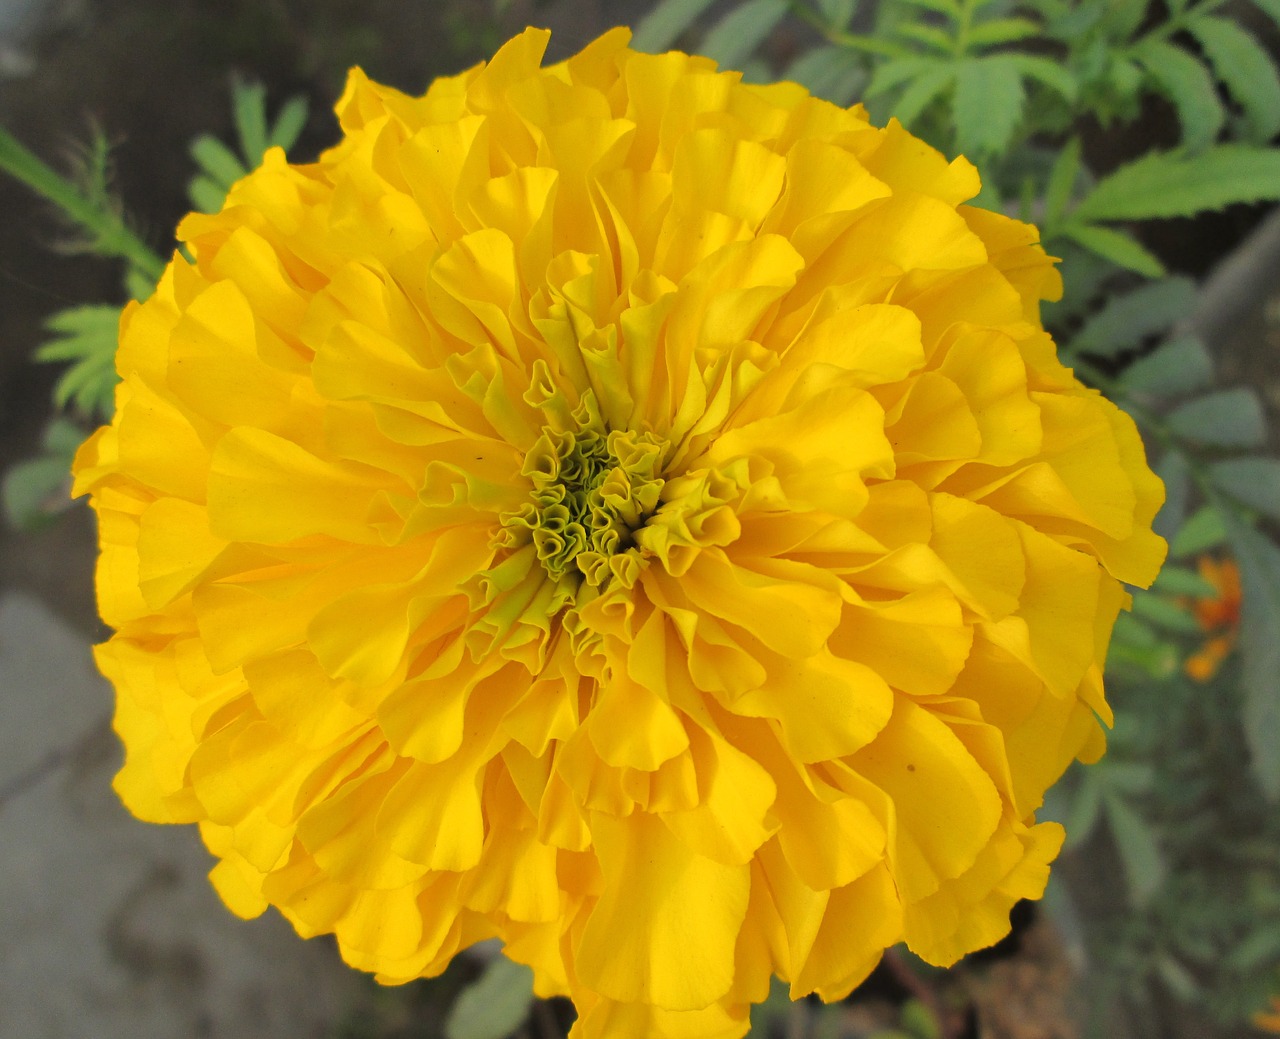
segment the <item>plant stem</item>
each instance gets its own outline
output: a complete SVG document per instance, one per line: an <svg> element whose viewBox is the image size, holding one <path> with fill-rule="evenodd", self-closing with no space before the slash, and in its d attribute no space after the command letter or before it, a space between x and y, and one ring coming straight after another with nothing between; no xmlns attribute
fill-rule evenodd
<svg viewBox="0 0 1280 1039"><path fill-rule="evenodd" d="M44 163L6 131L0 127L0 168L54 204L91 235L95 250L105 255L122 258L153 281L158 281L165 268L161 258L127 227L121 217L104 206L96 205L71 183Z"/></svg>

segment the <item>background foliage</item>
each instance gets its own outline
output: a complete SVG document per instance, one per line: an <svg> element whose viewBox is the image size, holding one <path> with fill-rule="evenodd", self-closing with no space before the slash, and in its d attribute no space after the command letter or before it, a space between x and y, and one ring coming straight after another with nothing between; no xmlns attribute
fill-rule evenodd
<svg viewBox="0 0 1280 1039"><path fill-rule="evenodd" d="M655 52L674 46L705 54L757 81L790 78L840 105L862 100L878 123L894 117L949 155L966 154L983 172L981 204L1039 224L1048 251L1061 257L1067 295L1044 314L1068 364L1135 417L1169 493L1157 527L1172 543L1171 561L1153 589L1135 592L1133 610L1118 623L1108 666L1116 723L1104 762L1069 774L1048 809L1068 826L1070 846L1045 902L1053 922L1089 966L1089 1035L1233 1034L1267 1003L1280 961L1280 553L1272 536L1280 517L1280 462L1268 455L1264 409L1253 387L1220 385L1212 356L1192 330L1200 258L1167 246L1167 221L1280 198L1280 74L1264 38L1279 39L1280 0L1158 0L661 0L636 27L634 46ZM68 306L50 319L36 360L63 365L42 453L4 475L3 502L10 521L26 528L49 522L64 506L68 461L88 429L111 414L118 301ZM65 213L74 235L65 245L122 263L124 295L142 299L153 287L163 261L132 229L110 191L110 154L104 135L95 135L61 176L0 130L0 165ZM418 1032L375 1003L345 1027L345 1037L444 1033L450 1039L564 1034L565 1008L532 1003L528 972L500 957L451 969L428 1000L441 1024ZM892 1020L789 1002L781 992L758 1009L753 1036L959 1037L968 1026L954 1007L973 993L898 951L887 962ZM216 211L229 185L258 164L269 146L292 148L306 121L306 102L296 97L271 110L262 86L239 81L232 92L237 138L233 145L204 134L191 143L191 206ZM1230 562L1238 566L1243 597L1210 579ZM495 26L467 25L466 32L489 44L499 36Z"/></svg>

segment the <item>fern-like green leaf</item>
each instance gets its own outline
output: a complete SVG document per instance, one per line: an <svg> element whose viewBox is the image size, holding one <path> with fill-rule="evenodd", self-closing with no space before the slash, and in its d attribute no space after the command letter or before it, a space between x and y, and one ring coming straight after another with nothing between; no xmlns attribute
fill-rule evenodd
<svg viewBox="0 0 1280 1039"><path fill-rule="evenodd" d="M1203 63L1183 50L1164 41L1147 39L1133 49L1133 55L1159 90L1172 101L1177 111L1185 147L1192 151L1201 151L1214 143L1225 121L1226 114L1218 95L1213 77Z"/></svg>
<svg viewBox="0 0 1280 1039"><path fill-rule="evenodd" d="M1235 515L1227 519L1232 548L1240 567L1243 594L1241 625L1245 699L1242 722L1251 755L1252 771L1264 791L1272 800L1280 798L1280 682L1280 640L1275 636L1280 629L1280 549L1263 535Z"/></svg>
<svg viewBox="0 0 1280 1039"><path fill-rule="evenodd" d="M206 177L222 187L224 193L235 182L246 175L248 171L238 156L217 138L207 134L202 134L193 140L188 150Z"/></svg>
<svg viewBox="0 0 1280 1039"><path fill-rule="evenodd" d="M1195 303L1194 284L1187 278L1172 278L1139 287L1130 293L1112 297L1099 312L1088 319L1078 334L1071 339L1067 348L1072 353L1111 358L1138 347L1146 337L1166 329L1189 314Z"/></svg>
<svg viewBox="0 0 1280 1039"><path fill-rule="evenodd" d="M969 58L958 64L953 109L957 147L960 152L977 157L1000 154L1009 143L1021 119L1025 95L1020 75L1015 65L1004 54L981 58Z"/></svg>
<svg viewBox="0 0 1280 1039"><path fill-rule="evenodd" d="M1245 145L1219 145L1197 155L1185 156L1154 152L1121 168L1102 180L1075 210L1074 216L1081 221L1150 219L1187 216L1241 202L1280 200L1280 150L1260 149Z"/></svg>
<svg viewBox="0 0 1280 1039"><path fill-rule="evenodd" d="M859 88L865 81L865 72L857 56L849 49L834 45L828 45L807 50L788 66L784 75L786 79L799 83L809 89L811 93L843 107L851 103L859 92Z"/></svg>
<svg viewBox="0 0 1280 1039"><path fill-rule="evenodd" d="M113 409L114 388L117 380L114 364L121 308L108 305L85 305L58 312L46 324L46 329L56 336L35 351L35 359L46 362L70 362L70 366L54 384L54 402L60 409L72 405L84 414L109 418Z"/></svg>
<svg viewBox="0 0 1280 1039"><path fill-rule="evenodd" d="M865 99L874 98L890 91L911 80L921 77L924 73L949 65L949 61L943 61L933 56L914 56L891 59L878 66L875 70L864 94Z"/></svg>
<svg viewBox="0 0 1280 1039"><path fill-rule="evenodd" d="M1061 228L1058 233L1117 266L1153 278L1162 277L1167 271L1158 258L1128 234L1105 227L1072 223Z"/></svg>
<svg viewBox="0 0 1280 1039"><path fill-rule="evenodd" d="M1051 168L1045 190L1044 226L1054 228L1060 223L1069 205L1082 168L1081 157L1082 146L1079 136L1073 136L1060 151Z"/></svg>
<svg viewBox="0 0 1280 1039"><path fill-rule="evenodd" d="M1242 108L1254 143L1264 144L1280 132L1280 77L1270 56L1254 36L1229 19L1207 17L1193 18L1188 24L1188 28L1200 43L1216 74Z"/></svg>
<svg viewBox="0 0 1280 1039"><path fill-rule="evenodd" d="M1068 103L1074 103L1079 91L1078 84L1072 72L1058 62L1040 56L1017 53L1011 53L1006 56L1025 78L1037 81L1059 95Z"/></svg>
<svg viewBox="0 0 1280 1039"><path fill-rule="evenodd" d="M909 127L919 114L950 87L955 78L955 67L949 64L933 66L914 79L903 92L897 103L893 106L892 113L903 125Z"/></svg>
<svg viewBox="0 0 1280 1039"><path fill-rule="evenodd" d="M277 146L288 152L296 143L306 123L309 107L305 97L298 95L290 98L282 107L270 129L268 142L268 146Z"/></svg>
<svg viewBox="0 0 1280 1039"><path fill-rule="evenodd" d="M723 17L708 33L699 48L700 52L710 57L724 68L737 68L752 54L788 12L788 0L746 0Z"/></svg>
<svg viewBox="0 0 1280 1039"><path fill-rule="evenodd" d="M241 151L248 163L249 168L257 168L269 144L266 111L266 88L262 83L237 81L233 84L232 93L233 112L238 134Z"/></svg>
<svg viewBox="0 0 1280 1039"><path fill-rule="evenodd" d="M828 28L842 30L848 26L854 15L857 5L857 0L818 0L818 8Z"/></svg>
<svg viewBox="0 0 1280 1039"><path fill-rule="evenodd" d="M955 0L901 0L902 5L919 8L943 15L950 21L957 23L961 20L962 16L961 4Z"/></svg>
<svg viewBox="0 0 1280 1039"><path fill-rule="evenodd" d="M713 0L661 0L637 25L630 44L634 49L650 53L658 53L671 47L677 40L697 19L712 4Z"/></svg>
<svg viewBox="0 0 1280 1039"><path fill-rule="evenodd" d="M895 26L894 31L896 35L918 43L941 55L951 55L955 47L955 41L949 33L939 27L923 23L905 22Z"/></svg>
<svg viewBox="0 0 1280 1039"><path fill-rule="evenodd" d="M990 47L1019 41L1037 35L1041 30L1041 26L1036 22L1026 18L1000 18L980 23L969 30L966 42L971 49Z"/></svg>

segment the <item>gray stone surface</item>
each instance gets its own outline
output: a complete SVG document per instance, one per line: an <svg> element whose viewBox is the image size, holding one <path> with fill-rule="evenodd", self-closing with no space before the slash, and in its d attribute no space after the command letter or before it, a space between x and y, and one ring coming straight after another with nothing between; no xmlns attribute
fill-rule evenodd
<svg viewBox="0 0 1280 1039"><path fill-rule="evenodd" d="M359 983L325 940L302 942L274 912L252 922L239 921L223 907L204 876L212 862L193 827L163 827L140 823L123 810L109 785L120 759L119 743L110 729L111 690L94 669L86 642L29 595L9 593L0 598L0 1039L310 1039L333 1035L334 1024L356 1000Z"/></svg>

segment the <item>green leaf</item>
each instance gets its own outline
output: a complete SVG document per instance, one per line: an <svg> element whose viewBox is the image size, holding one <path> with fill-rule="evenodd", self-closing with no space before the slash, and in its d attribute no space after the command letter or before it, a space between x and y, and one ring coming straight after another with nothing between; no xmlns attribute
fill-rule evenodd
<svg viewBox="0 0 1280 1039"><path fill-rule="evenodd" d="M1207 504L1191 516L1181 527L1172 539L1170 546L1170 558L1186 558L1200 554L1223 543L1227 536L1227 527L1221 512L1214 504Z"/></svg>
<svg viewBox="0 0 1280 1039"><path fill-rule="evenodd" d="M1212 463L1209 468L1210 479L1215 486L1238 501L1272 518L1280 519L1280 459L1252 457L1232 459Z"/></svg>
<svg viewBox="0 0 1280 1039"><path fill-rule="evenodd" d="M1263 535L1236 516L1228 516L1227 521L1233 551L1240 570L1242 586L1242 603L1240 641L1243 660L1243 688L1245 697L1242 720L1254 775L1263 791L1273 800L1280 798L1280 680L1280 594L1280 549Z"/></svg>
<svg viewBox="0 0 1280 1039"><path fill-rule="evenodd" d="M1045 192L1045 226L1054 228L1060 221L1068 208L1081 168L1081 142L1079 136L1072 136L1059 153L1051 168Z"/></svg>
<svg viewBox="0 0 1280 1039"><path fill-rule="evenodd" d="M1167 272L1161 261L1127 233L1095 225L1085 225L1072 223L1058 229L1057 233L1075 242L1084 248L1120 267L1152 278L1161 277Z"/></svg>
<svg viewBox="0 0 1280 1039"><path fill-rule="evenodd" d="M1268 16L1277 26L1280 26L1280 0L1252 0L1255 6Z"/></svg>
<svg viewBox="0 0 1280 1039"><path fill-rule="evenodd" d="M1280 199L1280 150L1261 149L1243 145L1221 145L1189 157L1155 152L1122 167L1101 181L1076 209L1075 217L1085 220L1132 220L1187 216L1237 203Z"/></svg>
<svg viewBox="0 0 1280 1039"><path fill-rule="evenodd" d="M788 12L787 0L747 0L734 8L711 29L700 46L699 51L717 61L722 67L736 68L752 54Z"/></svg>
<svg viewBox="0 0 1280 1039"><path fill-rule="evenodd" d="M1156 473L1165 484L1166 498L1153 523L1153 529L1158 535L1171 541L1184 524L1190 493L1190 464L1185 454L1175 448L1165 452L1155 467Z"/></svg>
<svg viewBox="0 0 1280 1039"><path fill-rule="evenodd" d="M304 96L295 95L286 102L278 114L270 130L268 142L270 146L278 146L287 153L296 143L306 123L309 107L307 100Z"/></svg>
<svg viewBox="0 0 1280 1039"><path fill-rule="evenodd" d="M941 62L937 57L910 56L910 57L890 59L879 66L873 74L864 95L868 99L876 97L891 90L908 81L916 78L928 71L943 68L950 70L950 62Z"/></svg>
<svg viewBox="0 0 1280 1039"><path fill-rule="evenodd" d="M1173 432L1191 442L1209 446L1242 448L1258 446L1266 441L1266 423L1259 400L1255 391L1244 388L1234 388L1210 393L1182 404L1168 416L1168 426Z"/></svg>
<svg viewBox="0 0 1280 1039"><path fill-rule="evenodd" d="M1174 103L1182 128L1183 144L1192 151L1201 151L1214 143L1225 121L1225 111L1218 97L1214 78L1204 64L1181 49L1163 41L1147 39L1133 49L1133 55L1156 85Z"/></svg>
<svg viewBox="0 0 1280 1039"><path fill-rule="evenodd" d="M1140 590L1134 593L1132 609L1133 614L1167 631L1185 634L1199 634L1201 630L1198 622L1181 607L1160 595Z"/></svg>
<svg viewBox="0 0 1280 1039"><path fill-rule="evenodd" d="M224 190L246 175L247 171L237 156L222 142L211 135L205 134L197 137L190 143L189 152L206 176L221 186Z"/></svg>
<svg viewBox="0 0 1280 1039"><path fill-rule="evenodd" d="M1212 597L1217 595L1217 590L1214 585L1201 576L1197 571L1175 565L1165 565L1152 586L1153 590L1162 592L1169 595L1179 595L1197 597Z"/></svg>
<svg viewBox="0 0 1280 1039"><path fill-rule="evenodd" d="M1190 20L1186 25L1202 46L1217 75L1243 110L1254 143L1265 144L1280 132L1280 77L1274 63L1266 50L1252 34L1231 20L1220 18L1203 17Z"/></svg>
<svg viewBox="0 0 1280 1039"><path fill-rule="evenodd" d="M981 23L971 29L966 40L970 48L989 47L1014 42L1037 35L1041 28L1038 23L1026 18L1016 17L1012 18L1000 18Z"/></svg>
<svg viewBox="0 0 1280 1039"><path fill-rule="evenodd" d="M1068 103L1073 103L1078 95L1078 85L1075 77L1069 69L1056 61L1040 56L1016 53L1007 55L1023 76L1037 81L1057 93Z"/></svg>
<svg viewBox="0 0 1280 1039"><path fill-rule="evenodd" d="M1121 796L1104 793L1106 815L1120 856L1131 899L1135 905L1142 905L1163 883L1166 866L1156 835L1148 824Z"/></svg>
<svg viewBox="0 0 1280 1039"><path fill-rule="evenodd" d="M226 197L227 188L205 175L198 175L188 183L187 192L189 199L196 210L206 213L216 213L221 209Z"/></svg>
<svg viewBox="0 0 1280 1039"><path fill-rule="evenodd" d="M62 310L48 320L45 327L56 336L37 349L34 355L38 361L72 363L54 385L54 402L60 408L72 404L87 415L111 416L116 380L114 364L121 308L109 305L87 305Z"/></svg>
<svg viewBox="0 0 1280 1039"><path fill-rule="evenodd" d="M1158 956L1156 962L1157 974L1174 995L1186 1002L1194 1002L1203 997L1200 986L1188 970L1171 955L1166 953Z"/></svg>
<svg viewBox="0 0 1280 1039"><path fill-rule="evenodd" d="M908 86L892 109L891 114L905 126L909 127L922 111L950 86L956 73L953 66L938 66L920 75Z"/></svg>
<svg viewBox="0 0 1280 1039"><path fill-rule="evenodd" d="M1080 847L1093 831L1101 815L1102 799L1102 785L1094 771L1086 770L1081 775L1081 779L1070 800L1069 808L1062 824L1066 832L1065 848Z"/></svg>
<svg viewBox="0 0 1280 1039"><path fill-rule="evenodd" d="M232 92L233 112L242 154L246 160L246 164L250 170L260 165L268 144L266 112L266 88L262 83L237 81L233 85Z"/></svg>
<svg viewBox="0 0 1280 1039"><path fill-rule="evenodd" d="M491 962L477 981L463 991L454 1004L446 1021L444 1030L446 1039L504 1039L518 1028L527 1016L533 1001L533 974L529 968L500 955Z"/></svg>
<svg viewBox="0 0 1280 1039"><path fill-rule="evenodd" d="M20 463L11 467L0 482L0 492L7 521L15 529L28 532L36 530L47 523L54 512L69 498L70 480L68 464L60 459L42 457Z"/></svg>
<svg viewBox="0 0 1280 1039"><path fill-rule="evenodd" d="M951 55L955 47L955 42L951 34L936 26L917 22L903 22L894 27L895 34L921 44L943 55Z"/></svg>
<svg viewBox="0 0 1280 1039"><path fill-rule="evenodd" d="M957 147L960 152L976 156L986 156L1003 153L1020 122L1025 96L1021 78L1016 68L1007 56L997 55L992 57L967 59L959 63L953 107Z"/></svg>
<svg viewBox="0 0 1280 1039"><path fill-rule="evenodd" d="M1213 378L1213 365L1211 357L1201 341L1195 336L1179 336L1166 341L1153 351L1130 364L1121 374L1119 382L1127 390L1154 396L1171 397L1193 392L1210 384Z"/></svg>
<svg viewBox="0 0 1280 1039"><path fill-rule="evenodd" d="M827 26L832 29L843 30L848 26L856 10L857 0L818 0L818 6Z"/></svg>
<svg viewBox="0 0 1280 1039"><path fill-rule="evenodd" d="M865 75L859 58L849 49L834 45L829 45L807 50L787 68L783 77L805 86L813 94L841 106L848 106L857 94Z"/></svg>
<svg viewBox="0 0 1280 1039"><path fill-rule="evenodd" d="M1088 319L1079 333L1070 341L1068 348L1071 352L1109 358L1139 346L1146 337L1167 328L1190 314L1195 304L1194 284L1189 278L1177 277L1150 283L1124 295L1114 297L1099 312Z"/></svg>
<svg viewBox="0 0 1280 1039"><path fill-rule="evenodd" d="M669 49L711 4L714 0L661 0L637 25L630 44L634 49L650 53L658 53Z"/></svg>
<svg viewBox="0 0 1280 1039"><path fill-rule="evenodd" d="M960 22L962 15L960 4L954 0L900 0L904 5L919 8L937 13L942 15L952 22Z"/></svg>

